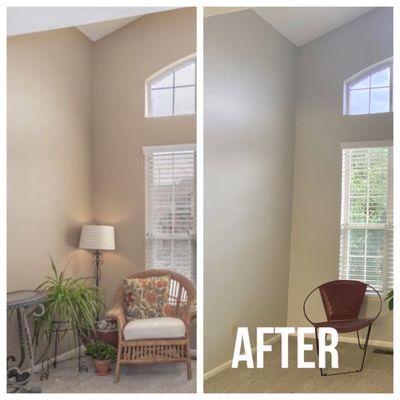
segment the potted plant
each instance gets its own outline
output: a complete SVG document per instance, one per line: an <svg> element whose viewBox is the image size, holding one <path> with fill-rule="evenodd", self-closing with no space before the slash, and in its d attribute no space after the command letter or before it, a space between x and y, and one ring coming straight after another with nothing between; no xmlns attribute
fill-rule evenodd
<svg viewBox="0 0 400 400"><path fill-rule="evenodd" d="M96 325L96 339L102 341L115 347L119 346L118 345L118 331L117 322L113 319L104 319L97 322Z"/></svg>
<svg viewBox="0 0 400 400"><path fill-rule="evenodd" d="M90 342L98 340L106 343L116 347L118 346L118 331L117 322L113 319L108 318L95 322L95 330L87 329L85 332L85 336L82 336L82 341L85 346Z"/></svg>
<svg viewBox="0 0 400 400"><path fill-rule="evenodd" d="M384 300L388 302L388 307L391 312L393 309L393 299L394 293L393 295L393 290L394 289L390 290Z"/></svg>
<svg viewBox="0 0 400 400"><path fill-rule="evenodd" d="M111 362L115 361L117 352L116 348L108 344L101 341L90 342L86 347L86 354L90 355L94 359L96 374L102 376L109 375L111 372Z"/></svg>
<svg viewBox="0 0 400 400"><path fill-rule="evenodd" d="M83 337L88 328L94 330L98 313L102 310L104 305L102 290L92 286L88 286L85 278L74 278L66 276L66 272L69 262L67 263L62 272L58 272L55 263L50 256L53 276L47 276L43 283L37 288L42 290L46 293L46 297L43 303L44 308L42 313L34 318L34 340L36 347L41 343L45 343L45 353L48 351L54 332L61 324L66 327L64 336L69 329L76 333L75 338Z"/></svg>

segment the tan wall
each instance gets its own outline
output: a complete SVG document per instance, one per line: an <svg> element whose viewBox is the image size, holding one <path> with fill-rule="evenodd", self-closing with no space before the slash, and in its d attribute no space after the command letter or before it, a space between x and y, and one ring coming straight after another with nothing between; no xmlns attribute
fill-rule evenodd
<svg viewBox="0 0 400 400"><path fill-rule="evenodd" d="M302 310L302 304L307 293L315 286L338 277L339 254L341 177L341 142L389 139L393 137L393 113L358 116L342 116L342 99L343 81L357 72L375 63L393 55L392 10L383 8L371 12L357 19L301 48L297 73L297 104L293 211L288 319L288 325L306 326ZM384 341L392 341L392 315L385 304L383 315L374 325L371 338ZM375 299L370 298L367 305L368 312L372 313L378 308ZM311 306L311 311L321 315L323 309Z"/></svg>
<svg viewBox="0 0 400 400"><path fill-rule="evenodd" d="M205 271L204 311L205 371L209 371L232 358L236 331L234 326L249 326L254 344L256 326L285 326L286 320L288 289L294 140L295 94L295 47L251 10L206 18L205 23L205 127L204 135L205 213L204 221Z"/></svg>
<svg viewBox="0 0 400 400"><path fill-rule="evenodd" d="M144 16L94 44L94 64L93 131L95 136L93 165L94 177L94 215L97 222L111 224L116 227L116 252L106 254L101 285L107 290L107 304L110 305L115 289L124 277L144 268L145 225L144 159L141 147L146 146L195 142L195 115L187 116L155 118L145 118L144 100L145 79L171 63L196 51L195 9L181 9L173 11Z"/></svg>
<svg viewBox="0 0 400 400"><path fill-rule="evenodd" d="M92 214L91 135L91 99L92 43L75 28L8 38L8 158L7 162L8 194L8 241L7 290L35 289L51 271L48 255L52 255L56 263L62 267L68 258L74 256L69 272L74 275L89 275L90 263L87 253L77 249L81 224L91 220ZM15 329L13 319L9 325L10 352L15 353Z"/></svg>
<svg viewBox="0 0 400 400"><path fill-rule="evenodd" d="M142 146L195 142L195 116L144 119L144 82L147 77L182 57L195 53L195 9L184 9L175 11L145 16L94 44L76 29L67 29L10 38L8 42L8 290L33 289L50 273L49 253L61 267L73 255L70 271L73 276L91 274L90 253L77 249L81 224L94 220L116 225L117 252L105 254L104 274L101 284L107 290L107 305L122 278L144 267L144 160L142 154ZM16 354L14 320L9 323L9 353Z"/></svg>

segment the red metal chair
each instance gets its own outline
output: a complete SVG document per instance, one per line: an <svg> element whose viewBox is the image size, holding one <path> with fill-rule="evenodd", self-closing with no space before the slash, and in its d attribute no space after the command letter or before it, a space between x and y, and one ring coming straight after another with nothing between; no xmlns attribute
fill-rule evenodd
<svg viewBox="0 0 400 400"><path fill-rule="evenodd" d="M378 291L372 286L362 282L353 280L335 280L323 284L312 290L307 296L303 305L303 311L306 318L315 328L317 357L319 353L318 329L322 327L332 327L339 333L357 332L358 344L363 353L361 367L357 370L327 374L320 367L320 372L322 376L344 374L361 372L363 368L372 326L373 322L377 319L381 312L382 308L382 299ZM315 322L310 319L306 311L306 304L312 294L319 289L327 320L323 322ZM366 291L369 286L377 295L380 301L380 309L374 318L359 319L359 315L364 299ZM367 335L363 346L360 342L359 330L368 327Z"/></svg>

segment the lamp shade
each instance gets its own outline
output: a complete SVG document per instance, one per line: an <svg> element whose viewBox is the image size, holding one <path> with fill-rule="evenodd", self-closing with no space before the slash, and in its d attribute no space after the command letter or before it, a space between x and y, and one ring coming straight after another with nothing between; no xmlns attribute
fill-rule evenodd
<svg viewBox="0 0 400 400"><path fill-rule="evenodd" d="M83 249L94 250L115 250L115 244L114 227L105 225L83 225L82 227L80 239L79 248Z"/></svg>

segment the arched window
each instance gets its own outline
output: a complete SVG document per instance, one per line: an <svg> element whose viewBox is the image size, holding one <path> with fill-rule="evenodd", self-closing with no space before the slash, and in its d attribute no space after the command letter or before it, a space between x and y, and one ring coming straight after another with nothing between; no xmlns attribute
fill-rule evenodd
<svg viewBox="0 0 400 400"><path fill-rule="evenodd" d="M391 58L371 66L347 79L344 84L344 115L350 115L371 114L388 112L392 111L392 101L393 63L393 59Z"/></svg>
<svg viewBox="0 0 400 400"><path fill-rule="evenodd" d="M153 117L173 116L189 114L194 114L196 111L196 59L192 56L169 66L146 80L146 117Z"/></svg>

